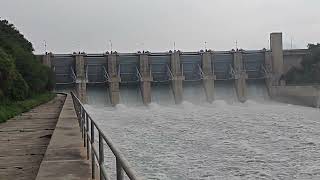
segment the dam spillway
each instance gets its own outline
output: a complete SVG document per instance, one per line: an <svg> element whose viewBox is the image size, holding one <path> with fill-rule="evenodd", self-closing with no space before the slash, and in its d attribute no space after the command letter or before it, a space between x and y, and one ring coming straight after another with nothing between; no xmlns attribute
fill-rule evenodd
<svg viewBox="0 0 320 180"><path fill-rule="evenodd" d="M271 49L247 51L242 50L224 51L208 51L190 52L172 51L161 53L140 52L136 53L116 53L92 54L78 53L66 55L48 54L42 58L48 61L56 74L57 88L68 91L73 89L83 101L88 103L84 106L106 134L110 136L140 175L148 179L295 179L315 179L319 177L318 173L317 160L319 150L317 136L319 125L318 121L319 113L317 109L270 101L276 90L287 92L293 95L297 92L307 92L308 98L313 97L311 88L307 88L284 86L280 77L306 54L306 50L283 50L278 33L271 40ZM114 161L105 161L107 167L114 167ZM105 159L110 159L111 154L107 153ZM115 172L115 169L109 168L107 172Z"/></svg>
<svg viewBox="0 0 320 180"><path fill-rule="evenodd" d="M79 52L71 54L58 54L48 53L40 57L43 63L52 68L55 74L56 84L56 89L73 89L83 103L88 100L87 90L94 86L104 86L108 97L104 100L114 106L120 103L132 103L134 99L140 101L133 104L148 104L161 101L159 98L169 98L177 104L187 101L193 101L197 104L204 99L203 93L207 102L211 103L215 100L222 99L224 95L230 101L234 101L235 97L239 102L244 102L250 97L254 96L251 91L256 89L252 82L258 82L262 90L265 85L270 97L276 94L280 90L276 87L285 85L282 75L288 71L291 67L298 66L300 61L309 52L306 50L283 50L282 45L282 33L272 33L270 36L270 50L265 49L259 50L247 50L237 49L229 51L215 51L207 50L195 52L170 51L157 53L145 51L134 53L127 53L109 52L98 54L88 54ZM229 86L228 94L221 91L220 85ZM167 97L160 95L159 91L166 92ZM135 93L137 96L129 96L128 93ZM190 93L196 93L197 99ZM188 88L193 85L196 90ZM138 90L135 92L131 91L134 89ZM167 86L167 90L163 89Z"/></svg>
<svg viewBox="0 0 320 180"><path fill-rule="evenodd" d="M206 101L211 103L215 100L230 99L226 101L233 102L236 96L237 101L244 102L249 98L253 98L254 94L250 90L257 90L253 82L258 82L260 89L267 89L266 99L284 95L293 96L297 96L299 100L307 98L307 104L313 106L318 106L319 103L312 100L317 94L316 89L311 86L302 88L307 88L307 91L300 91L299 87L287 87L283 79L283 75L293 67L299 67L301 60L310 52L306 49L299 49L283 50L282 33L270 33L270 49L254 50L233 49L229 51L221 51L203 50L192 52L184 52L177 50L165 52L155 52L143 51L135 53L119 53L114 51L97 54L87 54L83 52L75 52L71 54L60 54L48 53L38 56L42 63L48 66L54 71L57 91L74 91L82 102L86 102L88 99L87 90L95 86L104 87L107 97L104 101L114 106L120 103L128 103L134 99L125 99L128 88L135 87L140 94L135 97L146 105L155 102L160 102L164 97L165 103L169 102L168 98L179 104L186 100L189 101L203 101L203 94L205 94ZM231 89L221 91L220 85L224 86L228 85ZM191 84L196 84L197 90L187 88ZM199 97L190 96L190 90ZM160 95L160 91L164 93L169 96ZM141 102L137 102L134 104L141 104ZM163 87L167 87L166 91Z"/></svg>
<svg viewBox="0 0 320 180"><path fill-rule="evenodd" d="M164 91L163 87L169 88L166 94L178 104L185 100L196 103L205 100L211 103L215 98L215 87L219 91L219 84L228 84L233 88L227 91L232 92L231 96L234 97L234 90L239 101L245 102L247 98L247 86L246 82L252 79L264 82L270 81L271 71L267 63L269 60L265 58L268 51L264 50L258 51L249 51L245 52L236 50L238 51L222 52L201 51L199 52L184 52L176 51L165 53L152 53L146 52L134 54L123 54L119 53L107 54L85 54L61 55L52 55L52 65L56 75L56 85L59 89L64 86L74 87L78 95L83 101L87 101L87 91L92 86L104 86L109 97L107 100L113 105L130 103L137 99L144 104L148 104L157 99L157 86ZM128 93L135 93L129 95Z"/></svg>

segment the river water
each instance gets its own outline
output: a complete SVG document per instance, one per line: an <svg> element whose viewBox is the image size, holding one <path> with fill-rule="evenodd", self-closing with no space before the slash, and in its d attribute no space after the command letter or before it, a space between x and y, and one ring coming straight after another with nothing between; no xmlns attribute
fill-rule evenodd
<svg viewBox="0 0 320 180"><path fill-rule="evenodd" d="M234 91L229 89L229 84L224 87L218 87L219 96L213 104L184 101L180 106L172 103L164 103L165 99L157 96L170 97L171 93L163 94L161 88L153 95L153 99L159 99L159 103L153 103L147 107L138 105L122 104L115 107L92 103L86 106L91 115L122 152L139 175L147 179L179 180L188 179L219 179L223 180L228 179L320 179L320 113L319 109L279 103L260 99L265 99L265 91L259 87L249 87L249 92L263 92L256 95L245 103L230 102L234 97ZM106 166L115 165L110 152L106 156ZM116 172L111 167L108 172ZM127 94L135 94L135 90ZM190 88L186 93L191 93ZM203 96L202 92L197 95ZM226 96L229 91L230 96Z"/></svg>

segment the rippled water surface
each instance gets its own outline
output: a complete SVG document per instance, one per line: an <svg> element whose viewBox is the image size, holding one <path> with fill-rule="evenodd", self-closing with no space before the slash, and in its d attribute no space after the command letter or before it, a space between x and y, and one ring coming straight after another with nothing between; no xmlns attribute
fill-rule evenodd
<svg viewBox="0 0 320 180"><path fill-rule="evenodd" d="M125 105L121 104L114 108L100 105L90 105L86 106L92 116L123 153L137 172L146 179L170 179L174 180L189 179L307 179L320 179L320 113L319 109L284 104L267 101L261 102L250 100L244 104L238 103L230 103L218 99L212 104L204 103L200 105L195 105L189 102L185 102L180 105L161 105L154 103L146 107ZM106 159L107 164L115 164L107 154Z"/></svg>

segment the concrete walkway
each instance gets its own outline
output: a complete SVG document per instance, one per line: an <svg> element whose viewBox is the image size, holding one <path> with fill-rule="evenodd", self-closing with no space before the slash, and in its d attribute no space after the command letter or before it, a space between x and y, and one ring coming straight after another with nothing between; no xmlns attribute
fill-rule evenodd
<svg viewBox="0 0 320 180"><path fill-rule="evenodd" d="M33 180L37 175L40 164L43 158L57 122L65 97L64 95L58 95L55 99L47 103L37 107L30 111L7 121L6 123L0 124L0 180Z"/></svg>
<svg viewBox="0 0 320 180"><path fill-rule="evenodd" d="M53 134L49 145L44 158L42 162L36 180L86 180L91 179L91 175L90 162L86 158L86 149L84 148L79 126L75 111L73 105L73 103L71 95L68 95L62 110L56 127Z"/></svg>

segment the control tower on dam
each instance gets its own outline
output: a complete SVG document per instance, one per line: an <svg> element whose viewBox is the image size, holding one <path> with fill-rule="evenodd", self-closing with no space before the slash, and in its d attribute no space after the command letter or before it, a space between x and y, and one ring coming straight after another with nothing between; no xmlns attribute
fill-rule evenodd
<svg viewBox="0 0 320 180"><path fill-rule="evenodd" d="M282 79L283 74L287 72L291 67L299 65L303 57L308 53L307 49L289 50L283 50L282 39L282 33L270 33L270 50L265 49L259 50L247 50L237 49L229 51L221 51L203 50L196 52L184 52L177 50L167 52L155 53L146 51L134 53L128 53L108 52L101 54L87 54L83 52L68 54L61 54L47 53L44 55L40 55L43 63L52 68L55 74L56 83L56 87L65 88L70 88L75 91L81 101L86 103L87 99L87 86L96 85L101 85L106 87L106 91L110 102L113 106L120 103L121 92L120 90L122 86L129 86L136 87L140 93L142 104L148 104L152 102L152 92L154 88L161 84L167 84L176 104L181 103L184 99L183 95L184 87L191 83L200 83L206 99L210 103L214 101L215 97L215 84L225 83L230 84L236 93L238 101L245 102L248 97L248 90L247 86L249 82L257 82L265 84L267 90L270 97L287 96L303 99L310 98L308 105L317 106L319 101L319 91L317 87L311 86L305 87L287 86ZM304 93L304 88L307 88L309 93Z"/></svg>

